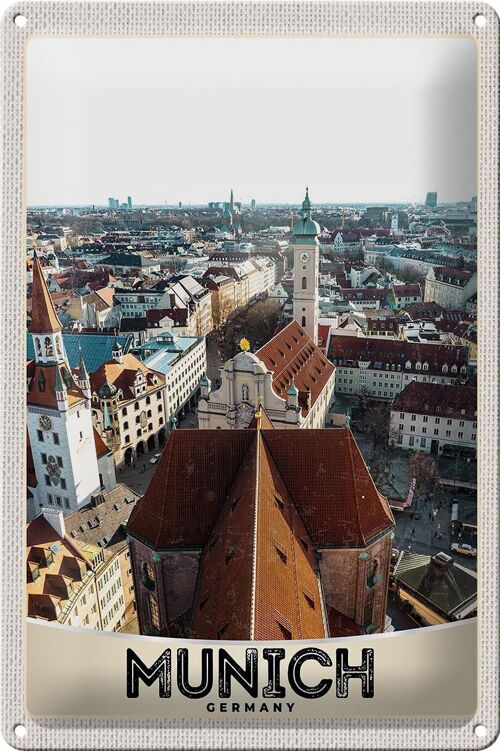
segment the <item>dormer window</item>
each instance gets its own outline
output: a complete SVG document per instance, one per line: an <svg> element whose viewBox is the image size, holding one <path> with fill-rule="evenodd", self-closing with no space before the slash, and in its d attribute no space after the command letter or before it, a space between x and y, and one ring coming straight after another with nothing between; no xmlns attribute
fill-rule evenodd
<svg viewBox="0 0 500 751"><path fill-rule="evenodd" d="M416 371L417 370L421 370L421 366L422 367L420 362L417 362L415 366Z"/></svg>
<svg viewBox="0 0 500 751"><path fill-rule="evenodd" d="M38 387L40 392L45 392L45 378L42 371L41 373L40 371L38 378Z"/></svg>
<svg viewBox="0 0 500 751"><path fill-rule="evenodd" d="M405 365L406 370L407 369L411 369L411 361L408 360Z"/></svg>
<svg viewBox="0 0 500 751"><path fill-rule="evenodd" d="M456 372L457 374L457 366L454 364L451 368L451 372L455 374Z"/></svg>
<svg viewBox="0 0 500 751"><path fill-rule="evenodd" d="M448 367L445 363L442 367L442 373L448 373Z"/></svg>
<svg viewBox="0 0 500 751"><path fill-rule="evenodd" d="M422 368L422 370L427 371L428 371L429 366L427 362L424 362Z"/></svg>

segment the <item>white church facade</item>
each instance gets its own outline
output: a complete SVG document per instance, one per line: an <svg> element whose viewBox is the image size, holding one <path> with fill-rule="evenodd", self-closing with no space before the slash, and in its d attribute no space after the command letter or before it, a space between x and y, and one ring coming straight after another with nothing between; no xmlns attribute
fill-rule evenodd
<svg viewBox="0 0 500 751"><path fill-rule="evenodd" d="M244 429L248 426L259 405L263 406L267 416L275 428L323 428L334 398L335 380L335 368L326 358L298 323L293 320L257 352L242 351L225 363L221 370L221 386L211 393L209 380L206 376L201 383L201 396L198 406L198 421L200 429Z"/></svg>

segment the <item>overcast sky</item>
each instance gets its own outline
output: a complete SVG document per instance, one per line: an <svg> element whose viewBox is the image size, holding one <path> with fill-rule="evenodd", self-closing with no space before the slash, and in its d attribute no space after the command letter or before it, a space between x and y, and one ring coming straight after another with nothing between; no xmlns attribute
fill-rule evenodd
<svg viewBox="0 0 500 751"><path fill-rule="evenodd" d="M33 205L105 204L110 195L125 200L131 194L135 203L200 203L226 199L232 186L239 201L299 203L308 183L313 202L421 202L428 190L438 190L440 202L470 199L476 192L476 46L470 39L267 39L215 40L185 39L135 40L35 39L28 44L28 204Z"/></svg>

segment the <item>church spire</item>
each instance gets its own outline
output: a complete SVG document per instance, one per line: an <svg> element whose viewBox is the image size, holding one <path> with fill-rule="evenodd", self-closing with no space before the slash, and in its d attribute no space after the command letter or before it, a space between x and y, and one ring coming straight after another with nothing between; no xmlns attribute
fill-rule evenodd
<svg viewBox="0 0 500 751"><path fill-rule="evenodd" d="M304 213L304 218L309 219L311 218L311 204L308 191L308 187L306 187L306 192L304 200L302 203L302 209Z"/></svg>
<svg viewBox="0 0 500 751"><path fill-rule="evenodd" d="M43 334L60 332L62 328L59 320L43 274L42 268L38 259L35 254L33 262L32 304L31 333L36 333Z"/></svg>
<svg viewBox="0 0 500 751"><path fill-rule="evenodd" d="M234 197L233 190L231 187L230 200L230 210L233 211L234 207Z"/></svg>

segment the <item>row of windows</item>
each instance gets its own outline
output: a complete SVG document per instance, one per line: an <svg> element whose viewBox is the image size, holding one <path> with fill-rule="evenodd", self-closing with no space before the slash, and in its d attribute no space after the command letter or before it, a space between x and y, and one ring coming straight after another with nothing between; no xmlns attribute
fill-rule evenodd
<svg viewBox="0 0 500 751"><path fill-rule="evenodd" d="M138 411L140 407L140 405L139 401L136 401L133 406L134 407L134 411ZM127 407L124 407L121 411L122 416L127 416L128 412ZM151 404L151 396L148 395L145 401L147 406ZM161 400L161 390L160 390L156 392L156 396L157 400Z"/></svg>
<svg viewBox="0 0 500 751"><path fill-rule="evenodd" d="M45 442L45 436L47 436L52 435L53 443L56 445L60 445L60 442L58 433L54 432L50 433L51 434L46 434L41 430L37 430L37 435L39 443L40 442Z"/></svg>
<svg viewBox="0 0 500 751"><path fill-rule="evenodd" d="M455 421L449 417L446 422L447 426L452 426ZM458 427L465 427L465 420L458 420ZM423 423L428 423L429 417L425 414L422 418ZM411 421L416 423L417 416L416 414L411 414ZM401 420L404 420L406 416L406 413L400 412L399 416ZM440 424L440 417L434 417L434 424ZM477 427L477 423L473 422L472 426L474 429Z"/></svg>
<svg viewBox="0 0 500 751"><path fill-rule="evenodd" d="M69 510L70 506L69 499L65 497L58 496L58 495L54 496L48 492L47 497L49 505L54 506L54 505L60 508L64 507Z"/></svg>

